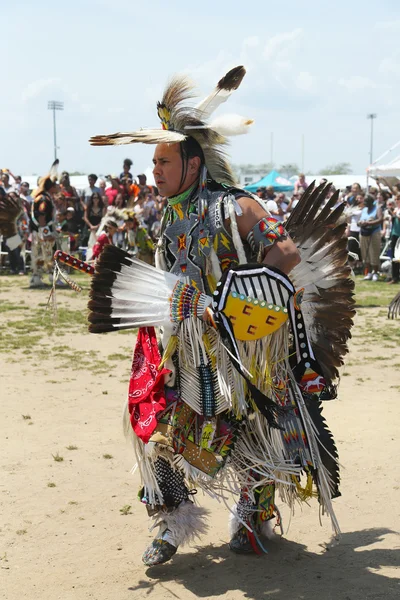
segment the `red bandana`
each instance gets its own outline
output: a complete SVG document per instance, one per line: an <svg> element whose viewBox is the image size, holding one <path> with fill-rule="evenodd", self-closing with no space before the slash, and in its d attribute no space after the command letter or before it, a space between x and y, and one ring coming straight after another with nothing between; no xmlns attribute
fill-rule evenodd
<svg viewBox="0 0 400 600"><path fill-rule="evenodd" d="M165 368L159 370L161 359L154 327L143 327L139 329L133 360L129 386L128 403L132 426L136 434L144 443L148 442L157 424L156 415L167 407L164 386L164 374L171 372Z"/></svg>

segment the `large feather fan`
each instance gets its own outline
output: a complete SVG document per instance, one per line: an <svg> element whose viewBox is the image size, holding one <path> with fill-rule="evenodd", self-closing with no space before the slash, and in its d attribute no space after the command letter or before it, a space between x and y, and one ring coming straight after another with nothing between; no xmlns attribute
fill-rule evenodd
<svg viewBox="0 0 400 600"><path fill-rule="evenodd" d="M170 301L173 290L179 279L176 275L156 269L156 268L130 256L122 250L112 245L106 245L103 250L96 265L96 271L92 281L89 305L89 332L96 333L149 326L171 326Z"/></svg>
<svg viewBox="0 0 400 600"><path fill-rule="evenodd" d="M350 331L355 313L353 293L354 282L351 278L351 269L348 263L347 240L345 235L346 223L342 216L345 206L344 202L338 205L338 192L334 193L324 206L331 184L315 187L314 183L309 186L287 221L286 229L301 253L301 263L294 268L290 274L290 278L297 290L304 288L302 310L307 330L317 359L328 382L332 382L339 377L338 369L343 363L343 357L348 351L347 342L351 335Z"/></svg>
<svg viewBox="0 0 400 600"><path fill-rule="evenodd" d="M0 196L0 234L6 238L11 238L17 234L17 227L16 223L18 218L22 212L23 208L20 200L11 197L3 192Z"/></svg>

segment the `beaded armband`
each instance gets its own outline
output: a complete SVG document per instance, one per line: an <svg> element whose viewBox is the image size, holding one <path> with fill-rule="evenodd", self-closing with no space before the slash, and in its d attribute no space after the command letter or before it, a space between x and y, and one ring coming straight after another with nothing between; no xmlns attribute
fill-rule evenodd
<svg viewBox="0 0 400 600"><path fill-rule="evenodd" d="M170 317L172 322L177 323L191 317L202 317L204 312L211 301L211 298L202 293L193 286L178 280L173 290L170 300Z"/></svg>
<svg viewBox="0 0 400 600"><path fill-rule="evenodd" d="M260 248L260 245L265 248L269 248L276 242L285 238L285 230L282 223L271 217L265 217L260 220L251 230L247 236L247 240L253 252L258 252Z"/></svg>

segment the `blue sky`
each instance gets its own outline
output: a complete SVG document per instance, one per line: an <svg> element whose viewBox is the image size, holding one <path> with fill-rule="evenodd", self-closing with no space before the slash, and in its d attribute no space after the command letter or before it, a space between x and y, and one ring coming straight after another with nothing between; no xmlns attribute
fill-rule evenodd
<svg viewBox="0 0 400 600"><path fill-rule="evenodd" d="M15 173L41 173L47 170L53 159L52 114L47 109L47 100L64 101L66 110L57 114L58 151L62 169L102 173L119 172L123 157L132 157L136 174L151 164L152 146L134 145L116 148L91 148L87 141L91 135L133 130L140 127L158 126L155 105L169 76L176 72L189 73L198 84L200 95L206 94L230 67L244 63L248 71L241 87L223 107L223 112L235 112L255 119L251 134L234 139L229 152L234 163L262 163L270 160L270 134L274 133L274 160L278 165L289 162L301 163L301 137L305 135L305 170L315 172L326 165L342 161L351 163L354 173L363 173L369 162L369 124L366 113L376 113L374 144L375 158L400 139L400 8L398 0L369 3L353 0L326 3L305 0L237 2L233 0L206 0L202 2L114 0L17 1L2 4L0 50L2 60L0 104L0 168L8 167Z"/></svg>

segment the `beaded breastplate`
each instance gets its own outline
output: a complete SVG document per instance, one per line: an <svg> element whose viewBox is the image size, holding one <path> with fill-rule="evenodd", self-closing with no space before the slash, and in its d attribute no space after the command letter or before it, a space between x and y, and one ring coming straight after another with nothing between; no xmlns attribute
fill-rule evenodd
<svg viewBox="0 0 400 600"><path fill-rule="evenodd" d="M202 291L212 293L210 281L207 276L209 272L207 261L212 248L217 255L222 273L232 264L237 265L239 261L231 235L224 227L224 221L228 215L225 204L228 195L233 194L236 198L247 194L240 190L230 190L206 191L206 197L200 200L197 188L184 201L173 205L168 205L165 226L162 235L162 246L168 270L181 277Z"/></svg>

